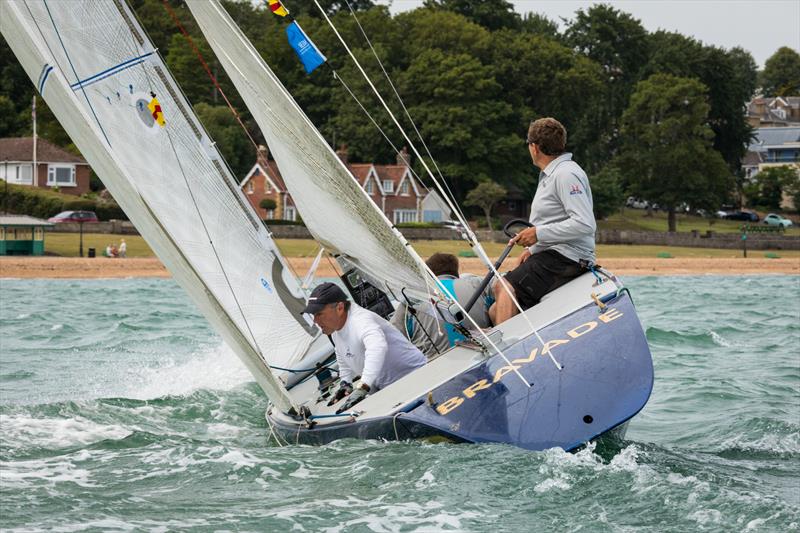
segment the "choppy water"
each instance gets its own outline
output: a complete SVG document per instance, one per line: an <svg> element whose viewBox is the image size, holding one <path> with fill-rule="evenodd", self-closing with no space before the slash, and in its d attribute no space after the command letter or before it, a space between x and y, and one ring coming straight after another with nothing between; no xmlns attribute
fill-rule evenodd
<svg viewBox="0 0 800 533"><path fill-rule="evenodd" d="M242 366L170 280L0 281L0 528L7 530L77 530L434 531L783 531L800 529L800 278L784 276L742 277L629 278L654 356L657 381L649 405L631 423L623 450L612 457L600 457L590 448L573 455L554 450L534 453L506 446L342 441L323 447L277 447L268 441L263 414L265 399Z"/></svg>

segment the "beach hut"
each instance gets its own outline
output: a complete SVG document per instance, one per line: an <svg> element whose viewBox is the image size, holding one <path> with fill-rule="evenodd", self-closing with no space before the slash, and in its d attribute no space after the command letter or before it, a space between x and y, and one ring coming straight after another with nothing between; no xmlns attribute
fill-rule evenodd
<svg viewBox="0 0 800 533"><path fill-rule="evenodd" d="M44 255L44 229L55 225L44 220L24 215L0 215L0 255Z"/></svg>

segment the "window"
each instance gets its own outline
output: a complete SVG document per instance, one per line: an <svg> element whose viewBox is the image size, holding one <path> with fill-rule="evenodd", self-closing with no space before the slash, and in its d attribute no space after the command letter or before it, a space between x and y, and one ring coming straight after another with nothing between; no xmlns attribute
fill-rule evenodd
<svg viewBox="0 0 800 533"><path fill-rule="evenodd" d="M251 181L250 180L247 184L246 190L247 194L252 194L254 190L253 182Z"/></svg>
<svg viewBox="0 0 800 533"><path fill-rule="evenodd" d="M400 188L400 194L404 196L409 196L410 184L409 180L405 180L402 184Z"/></svg>
<svg viewBox="0 0 800 533"><path fill-rule="evenodd" d="M32 184L32 164L19 164L17 165L9 165L6 169L6 165L0 165L0 178L4 179L11 183L24 184Z"/></svg>
<svg viewBox="0 0 800 533"><path fill-rule="evenodd" d="M296 219L296 210L294 206L287 206L284 213L284 220L288 220L295 221Z"/></svg>
<svg viewBox="0 0 800 533"><path fill-rule="evenodd" d="M394 190L394 185L393 181L389 180L384 180L382 183L382 188L384 192L388 193L392 193Z"/></svg>
<svg viewBox="0 0 800 533"><path fill-rule="evenodd" d="M269 180L265 180L265 193L270 193L272 192L272 188L271 184Z"/></svg>
<svg viewBox="0 0 800 533"><path fill-rule="evenodd" d="M365 190L369 195L373 194L374 190L373 185L373 181L369 178L365 186Z"/></svg>
<svg viewBox="0 0 800 533"><path fill-rule="evenodd" d="M266 219L271 220L275 219L274 218L274 209L270 209L266 211Z"/></svg>
<svg viewBox="0 0 800 533"><path fill-rule="evenodd" d="M400 223L417 222L417 211L413 209L396 209L393 216L395 224Z"/></svg>
<svg viewBox="0 0 800 533"><path fill-rule="evenodd" d="M76 186L75 177L75 166L73 165L68 166L64 165L48 165L48 176L47 185L52 186Z"/></svg>

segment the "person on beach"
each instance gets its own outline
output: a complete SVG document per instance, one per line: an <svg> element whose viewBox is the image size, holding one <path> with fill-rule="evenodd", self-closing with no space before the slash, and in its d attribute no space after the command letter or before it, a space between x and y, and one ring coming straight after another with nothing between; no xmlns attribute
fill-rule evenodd
<svg viewBox="0 0 800 533"><path fill-rule="evenodd" d="M430 359L454 345L456 341L464 338L451 324L445 323L432 304L426 302L410 309L407 303L400 303L390 322L399 330ZM470 299L480 286L482 279L472 274L459 275L459 260L455 255L447 253L434 253L425 263L437 277L441 288L462 306L466 306ZM491 326L487 312L487 299L491 292L487 291L475 304L469 312L470 317L481 329ZM465 321L464 325L470 330L474 327L471 321Z"/></svg>
<svg viewBox="0 0 800 533"><path fill-rule="evenodd" d="M375 313L350 302L342 289L334 283L326 282L316 287L312 292L302 313L311 315L324 334L329 335L334 345L341 380L340 387L331 400L329 406L347 396L347 401L337 412L346 411L372 393L385 387L426 363L425 355L387 321ZM360 385L354 391L352 383L360 375Z"/></svg>
<svg viewBox="0 0 800 533"><path fill-rule="evenodd" d="M105 249L104 255L107 257L114 257L113 252L113 246L110 242Z"/></svg>
<svg viewBox="0 0 800 533"><path fill-rule="evenodd" d="M122 258L126 258L127 249L127 245L125 239L121 239L121 242L118 251L118 256Z"/></svg>
<svg viewBox="0 0 800 533"><path fill-rule="evenodd" d="M508 242L526 247L519 258L517 267L503 278L509 283L495 283L496 301L488 312L494 324L499 324L519 313L514 298L524 310L537 304L544 295L584 273L595 261L595 237L596 223L593 212L592 193L587 175L565 150L567 133L563 125L554 118L544 118L531 122L528 132L527 143L533 164L541 170L537 189L532 202L530 220L532 227L523 230Z"/></svg>

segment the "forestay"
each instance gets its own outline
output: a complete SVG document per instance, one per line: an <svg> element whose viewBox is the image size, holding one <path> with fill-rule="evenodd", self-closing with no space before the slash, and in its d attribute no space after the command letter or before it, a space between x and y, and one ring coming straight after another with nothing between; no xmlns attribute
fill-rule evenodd
<svg viewBox="0 0 800 533"><path fill-rule="evenodd" d="M119 0L103 2L80 0L56 3L39 0L12 2L0 1L0 30L51 109L109 190L179 283L245 363L273 402L285 412L291 405L286 389L270 370L269 364L289 367L303 357L319 330L300 316L304 296L262 223L257 219L220 156L128 7Z"/></svg>
<svg viewBox="0 0 800 533"><path fill-rule="evenodd" d="M215 53L259 125L304 222L314 237L332 253L342 255L374 279L389 286L399 295L399 289L405 288L420 295L428 294L424 263L404 238L366 194L352 175L217 0L188 0L187 4Z"/></svg>

